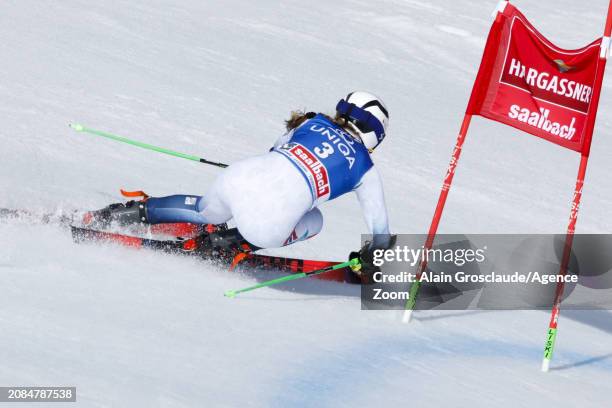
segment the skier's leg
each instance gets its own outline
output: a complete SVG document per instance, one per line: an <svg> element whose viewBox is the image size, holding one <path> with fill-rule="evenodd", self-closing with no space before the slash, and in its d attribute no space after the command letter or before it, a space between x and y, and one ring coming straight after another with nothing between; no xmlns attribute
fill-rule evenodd
<svg viewBox="0 0 612 408"><path fill-rule="evenodd" d="M146 221L152 224L186 222L197 224L222 224L231 218L231 210L211 191L204 197L198 196L176 195L158 198L149 198L145 204ZM309 239L316 235L321 231L323 223L323 216L319 209L315 208L303 215L287 238L284 239L282 246Z"/></svg>
<svg viewBox="0 0 612 408"><path fill-rule="evenodd" d="M230 166L228 176L224 184L223 193L224 202L229 203L234 221L242 236L250 243L261 248L277 248L283 246L300 220L311 210L312 198L310 191L302 176L287 159L276 153L269 154L248 159Z"/></svg>
<svg viewBox="0 0 612 408"><path fill-rule="evenodd" d="M318 234L321 230L323 225L323 217L321 212L318 208L314 208L305 214L298 222L289 237L285 241L283 245L286 246L297 242L306 240L311 238Z"/></svg>
<svg viewBox="0 0 612 408"><path fill-rule="evenodd" d="M315 208L303 214L297 213L293 219L292 223L285 223L283 217L277 217L278 224L274 224L274 220L269 224L267 229L260 228L259 223L241 221L242 213L235 213L235 220L244 239L250 246L255 246L261 248L276 248L289 245L294 243L308 239L316 235L321 231L323 223L323 218L319 209ZM293 229L290 225L294 225ZM298 220L296 224L295 219Z"/></svg>
<svg viewBox="0 0 612 408"><path fill-rule="evenodd" d="M220 224L225 223L231 219L233 215L230 207L224 196L222 187L223 179L220 177L207 192L197 204L196 209L202 218L207 220L207 223L214 224Z"/></svg>
<svg viewBox="0 0 612 408"><path fill-rule="evenodd" d="M146 202L146 212L147 222L154 224L159 223L170 223L187 222L197 224L221 224L226 222L233 217L229 206L224 198L224 184L225 174L221 174L214 182L204 196L198 196L176 195L159 198L149 198Z"/></svg>
<svg viewBox="0 0 612 408"><path fill-rule="evenodd" d="M186 222L196 224L204 224L208 223L206 219L197 209L199 204L203 197L199 196L181 195L173 195L165 197L152 197L148 199L144 203L146 217L144 221L151 224L170 223L179 223Z"/></svg>
<svg viewBox="0 0 612 408"><path fill-rule="evenodd" d="M227 222L231 217L231 211L221 198L217 182L204 197L193 195L176 195L164 197L150 197L143 201L130 201L126 203L112 204L100 210L89 212L84 219L85 224L104 229L114 222L120 225L130 225L142 223L150 224L173 223L212 224L218 225Z"/></svg>

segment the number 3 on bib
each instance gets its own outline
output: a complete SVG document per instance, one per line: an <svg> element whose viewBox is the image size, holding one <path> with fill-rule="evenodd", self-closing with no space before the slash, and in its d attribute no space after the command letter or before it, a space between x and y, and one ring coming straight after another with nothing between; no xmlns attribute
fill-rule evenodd
<svg viewBox="0 0 612 408"><path fill-rule="evenodd" d="M316 147L314 150L315 154L320 158L324 159L328 157L329 155L334 153L334 149L329 143L325 142L322 143L323 149L320 148L322 147Z"/></svg>

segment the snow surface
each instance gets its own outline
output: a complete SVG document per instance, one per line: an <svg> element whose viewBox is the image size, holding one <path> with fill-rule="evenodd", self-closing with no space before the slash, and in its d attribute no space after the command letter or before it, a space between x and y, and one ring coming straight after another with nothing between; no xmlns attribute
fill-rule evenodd
<svg viewBox="0 0 612 408"><path fill-rule="evenodd" d="M177 193L201 194L221 170L72 132L66 125L73 121L215 160L231 162L266 150L280 133L291 108L331 111L338 98L355 89L367 89L383 96L391 111L391 134L373 157L383 175L393 232L422 233L426 231L484 45L496 0L274 1L64 1L3 0L0 16L0 206L48 211L95 208L120 200L118 188L142 189L156 196ZM55 226L13 222L0 224L0 385L77 385L79 406L415 406L608 407L612 389L612 317L609 312L562 312L556 354L550 374L539 373L548 312L418 312L409 327L401 324L395 312L361 312L357 287L305 280L278 289L263 289L230 301L222 293L254 282L253 276L235 274L195 260L104 245L74 246L68 232ZM465 146L440 232L477 233L559 233L565 230L579 155L507 127L476 118ZM612 79L607 75L577 231L587 233L612 232L612 191L609 186L611 143ZM577 48L601 35L607 1L515 1L542 32L564 48ZM316 239L274 253L340 260L359 245L360 233L366 232L356 200L350 195L323 206L326 228Z"/></svg>

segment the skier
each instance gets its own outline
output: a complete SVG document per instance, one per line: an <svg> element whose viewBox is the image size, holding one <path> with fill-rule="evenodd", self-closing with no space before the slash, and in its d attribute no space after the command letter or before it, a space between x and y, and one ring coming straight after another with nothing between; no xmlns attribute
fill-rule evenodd
<svg viewBox="0 0 612 408"><path fill-rule="evenodd" d="M323 218L318 206L351 191L356 193L368 228L375 238L373 243L350 255L354 257L359 256L367 269L371 269L371 253L374 248L388 246L390 239L387 212L381 178L371 159L370 155L385 137L389 119L388 110L379 98L367 92L356 91L339 101L333 117L320 113L294 111L286 122L287 133L280 137L268 153L236 162L223 171L204 196L190 195L175 195L164 197L149 197L142 201L131 201L125 204L115 204L93 213L92 223L99 227L107 227L112 221L123 225L137 223L159 224L164 223L221 224L233 219L238 228L220 230L211 234L204 246L242 251L250 251L284 246L313 237L322 230Z"/></svg>

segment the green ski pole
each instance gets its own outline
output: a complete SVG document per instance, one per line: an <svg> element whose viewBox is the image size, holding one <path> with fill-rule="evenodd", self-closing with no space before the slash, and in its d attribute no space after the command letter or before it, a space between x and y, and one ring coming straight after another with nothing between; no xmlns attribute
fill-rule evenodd
<svg viewBox="0 0 612 408"><path fill-rule="evenodd" d="M228 165L223 163L210 161L199 157L171 150L130 139L110 133L86 127L80 124L69 124L69 127L80 133L86 133L97 136L128 144L150 150L186 159L223 168L228 167Z"/></svg>
<svg viewBox="0 0 612 408"><path fill-rule="evenodd" d="M224 296L232 298L239 294L261 288L270 286L284 282L300 279L321 274L335 270L358 265L360 262L358 258L354 258L349 261L314 271L298 273L266 281L246 288L235 290L229 290L224 293Z"/></svg>

